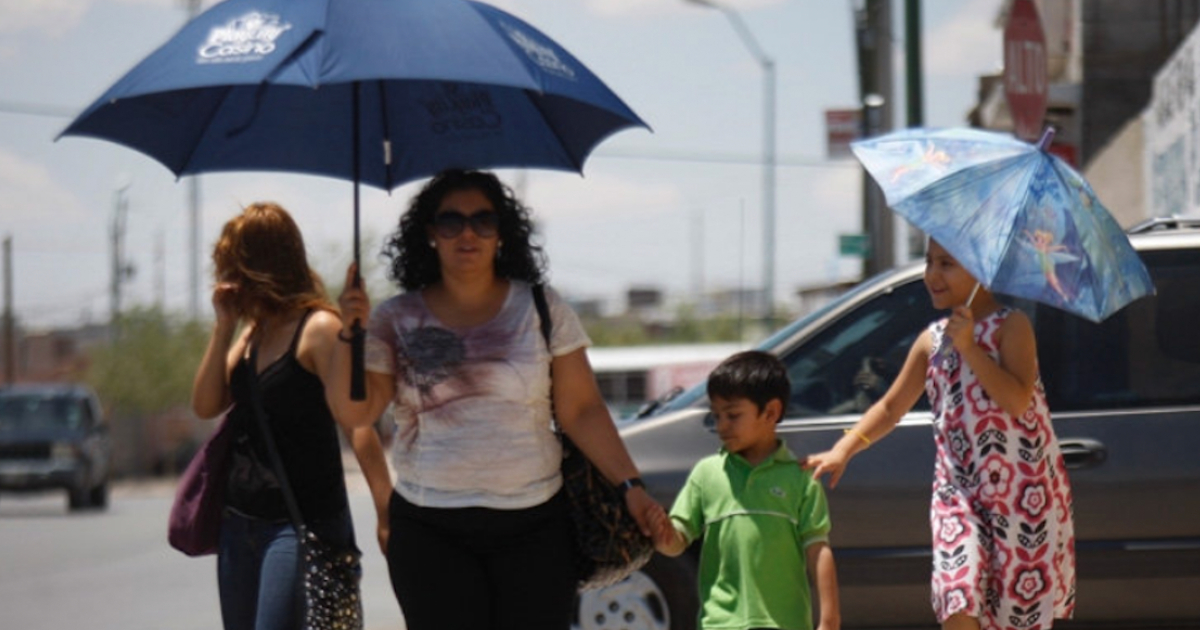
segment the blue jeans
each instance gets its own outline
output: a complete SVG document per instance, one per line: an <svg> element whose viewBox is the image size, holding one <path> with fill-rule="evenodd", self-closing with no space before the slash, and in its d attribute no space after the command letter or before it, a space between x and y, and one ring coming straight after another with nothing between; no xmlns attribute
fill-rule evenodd
<svg viewBox="0 0 1200 630"><path fill-rule="evenodd" d="M298 628L301 608L299 580L301 557L295 529L290 521L279 522L256 519L226 509L222 523L218 560L218 582L222 619L225 630L294 630ZM342 516L309 524L320 538L338 546L354 546L352 523L348 512Z"/></svg>

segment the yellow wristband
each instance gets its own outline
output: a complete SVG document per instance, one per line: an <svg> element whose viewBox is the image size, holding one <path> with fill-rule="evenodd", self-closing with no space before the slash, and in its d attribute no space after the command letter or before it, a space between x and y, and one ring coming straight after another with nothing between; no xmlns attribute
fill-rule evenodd
<svg viewBox="0 0 1200 630"><path fill-rule="evenodd" d="M844 434L850 434L852 433L862 440L868 448L872 444L872 440L867 437L863 432L855 428L848 428L844 430Z"/></svg>

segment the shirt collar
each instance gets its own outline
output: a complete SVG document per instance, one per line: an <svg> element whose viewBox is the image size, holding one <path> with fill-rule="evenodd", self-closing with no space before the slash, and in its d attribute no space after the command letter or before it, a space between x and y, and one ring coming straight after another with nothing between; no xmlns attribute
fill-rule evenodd
<svg viewBox="0 0 1200 630"><path fill-rule="evenodd" d="M782 440L777 439L777 448L769 457L759 464L760 466L769 462L774 463L794 463L799 461ZM737 462L741 465L749 467L749 462L742 456L738 454L730 452L723 444L720 448L720 454L727 459L731 459Z"/></svg>

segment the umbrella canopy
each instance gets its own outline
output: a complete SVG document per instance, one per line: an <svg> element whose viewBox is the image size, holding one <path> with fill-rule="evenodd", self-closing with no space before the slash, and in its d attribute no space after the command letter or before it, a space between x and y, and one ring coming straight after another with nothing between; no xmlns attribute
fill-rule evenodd
<svg viewBox="0 0 1200 630"><path fill-rule="evenodd" d="M625 128L646 125L608 87L561 46L520 19L488 5L468 0L226 0L195 18L88 107L62 134L95 137L123 144L151 156L177 175L222 171L282 171L339 177L389 190L448 168L540 167L581 172L587 154L608 135Z"/></svg>
<svg viewBox="0 0 1200 630"><path fill-rule="evenodd" d="M1042 302L1098 322L1137 298L1154 293L1152 279L1125 234L1080 174L1046 150L1052 134L1047 134L1037 146L1001 134L973 129L926 130L913 128L850 144L854 154L879 184L891 208L945 247L973 276L992 291Z"/></svg>

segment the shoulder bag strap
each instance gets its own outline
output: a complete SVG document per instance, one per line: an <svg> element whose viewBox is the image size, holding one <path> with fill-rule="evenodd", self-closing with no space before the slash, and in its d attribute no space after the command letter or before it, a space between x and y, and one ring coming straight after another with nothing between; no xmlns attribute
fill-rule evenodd
<svg viewBox="0 0 1200 630"><path fill-rule="evenodd" d="M253 414L258 423L268 450L270 459L282 491L286 506L298 536L302 539L306 530L304 521L291 487L273 435L267 420L267 415L262 400L257 371L257 346L252 345L250 352L250 374L251 404Z"/></svg>
<svg viewBox="0 0 1200 630"><path fill-rule="evenodd" d="M531 288L535 305L540 321L540 326L541 332L546 344L548 352L553 356L551 345L551 337L553 325L545 292L544 285L540 284L534 284Z"/></svg>
<svg viewBox="0 0 1200 630"><path fill-rule="evenodd" d="M552 328L553 324L545 294L544 284L533 284L531 288L536 309L539 319L541 333L546 345L547 350L550 355L550 370L551 388L553 388L553 352L551 342ZM565 437L555 418L554 409L553 390L551 390L550 400L551 412L551 417L554 421L555 431L561 437Z"/></svg>

